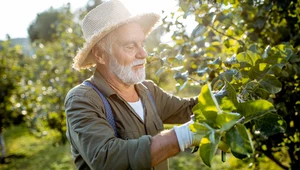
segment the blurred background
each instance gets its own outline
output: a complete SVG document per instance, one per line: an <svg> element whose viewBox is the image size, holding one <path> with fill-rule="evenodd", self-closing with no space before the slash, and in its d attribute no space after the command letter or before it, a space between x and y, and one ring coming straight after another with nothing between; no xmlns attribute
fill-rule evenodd
<svg viewBox="0 0 300 170"><path fill-rule="evenodd" d="M238 77L237 72L231 71L233 67L242 74L249 75L247 69L241 65L236 65L235 54L251 49L258 61L265 59L269 62L265 65L253 66L253 70L258 70L242 81L238 82L240 86L245 85L242 90L247 99L267 99L274 104L278 113L286 122L285 131L264 138L252 132L256 152L248 159L240 160L228 154L226 162L222 162L219 150L210 168L204 165L198 153L191 154L190 149L170 159L170 169L215 169L299 169L299 129L297 125L299 121L300 96L299 92L300 4L299 0L290 0L284 1L272 0L186 0L124 0L125 4L136 12L147 11L153 11L161 14L161 22L149 36L146 43L146 48L149 54L147 69L147 78L152 80L165 90L175 95L186 97L198 95L202 85L208 82L213 82L218 91L218 77L229 77L233 81ZM66 138L65 114L63 104L65 96L70 89L92 75L94 69L77 72L71 66L73 57L84 42L80 26L80 21L87 12L102 2L101 0L26 0L1 0L0 5L0 77L0 140L1 158L0 169L7 170L27 170L43 169L48 170L75 169L70 152L70 145ZM263 70L272 65L278 65L275 70L272 66L272 73ZM260 76L270 73L272 77L266 80ZM274 53L272 60L267 56L272 49ZM164 125L169 129L173 125ZM250 132L253 125L249 125Z"/></svg>

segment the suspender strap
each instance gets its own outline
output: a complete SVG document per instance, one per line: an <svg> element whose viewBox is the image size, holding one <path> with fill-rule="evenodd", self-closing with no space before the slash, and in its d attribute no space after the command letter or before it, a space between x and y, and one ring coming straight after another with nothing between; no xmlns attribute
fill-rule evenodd
<svg viewBox="0 0 300 170"><path fill-rule="evenodd" d="M148 97L149 97L153 107L157 114L157 112L156 105L154 101L154 99L149 90L147 88Z"/></svg>
<svg viewBox="0 0 300 170"><path fill-rule="evenodd" d="M87 81L84 81L83 84L92 88L96 91L101 98L104 104L106 112L106 118L109 123L113 128L115 133L115 136L118 137L115 123L114 118L111 107L106 98L98 89L98 88L91 83Z"/></svg>

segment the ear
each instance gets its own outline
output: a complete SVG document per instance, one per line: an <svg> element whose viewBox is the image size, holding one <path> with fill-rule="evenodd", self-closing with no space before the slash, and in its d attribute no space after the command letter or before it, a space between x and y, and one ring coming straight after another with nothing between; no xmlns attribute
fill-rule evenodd
<svg viewBox="0 0 300 170"><path fill-rule="evenodd" d="M93 52L96 61L101 64L105 64L105 59L104 61L105 54L103 50L98 47L97 46L96 44L92 49L92 54Z"/></svg>

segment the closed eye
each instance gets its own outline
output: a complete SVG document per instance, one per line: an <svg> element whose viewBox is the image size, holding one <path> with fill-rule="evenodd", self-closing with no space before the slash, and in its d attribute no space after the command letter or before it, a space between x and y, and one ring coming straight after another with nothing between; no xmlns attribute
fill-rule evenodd
<svg viewBox="0 0 300 170"><path fill-rule="evenodd" d="M127 46L128 49L134 49L134 46Z"/></svg>
<svg viewBox="0 0 300 170"><path fill-rule="evenodd" d="M125 49L133 50L135 48L134 44L132 44L124 46L127 48Z"/></svg>

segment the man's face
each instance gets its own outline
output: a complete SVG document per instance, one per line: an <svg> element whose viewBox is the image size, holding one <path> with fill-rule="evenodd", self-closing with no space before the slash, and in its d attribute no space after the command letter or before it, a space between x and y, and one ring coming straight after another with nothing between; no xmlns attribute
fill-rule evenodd
<svg viewBox="0 0 300 170"><path fill-rule="evenodd" d="M135 84L141 82L145 79L145 65L147 54L144 48L144 44L145 38L144 32L138 23L129 23L117 29L114 35L115 36L112 47L112 56L109 57L109 68L111 72L112 72L120 79L125 83L129 85Z"/></svg>

